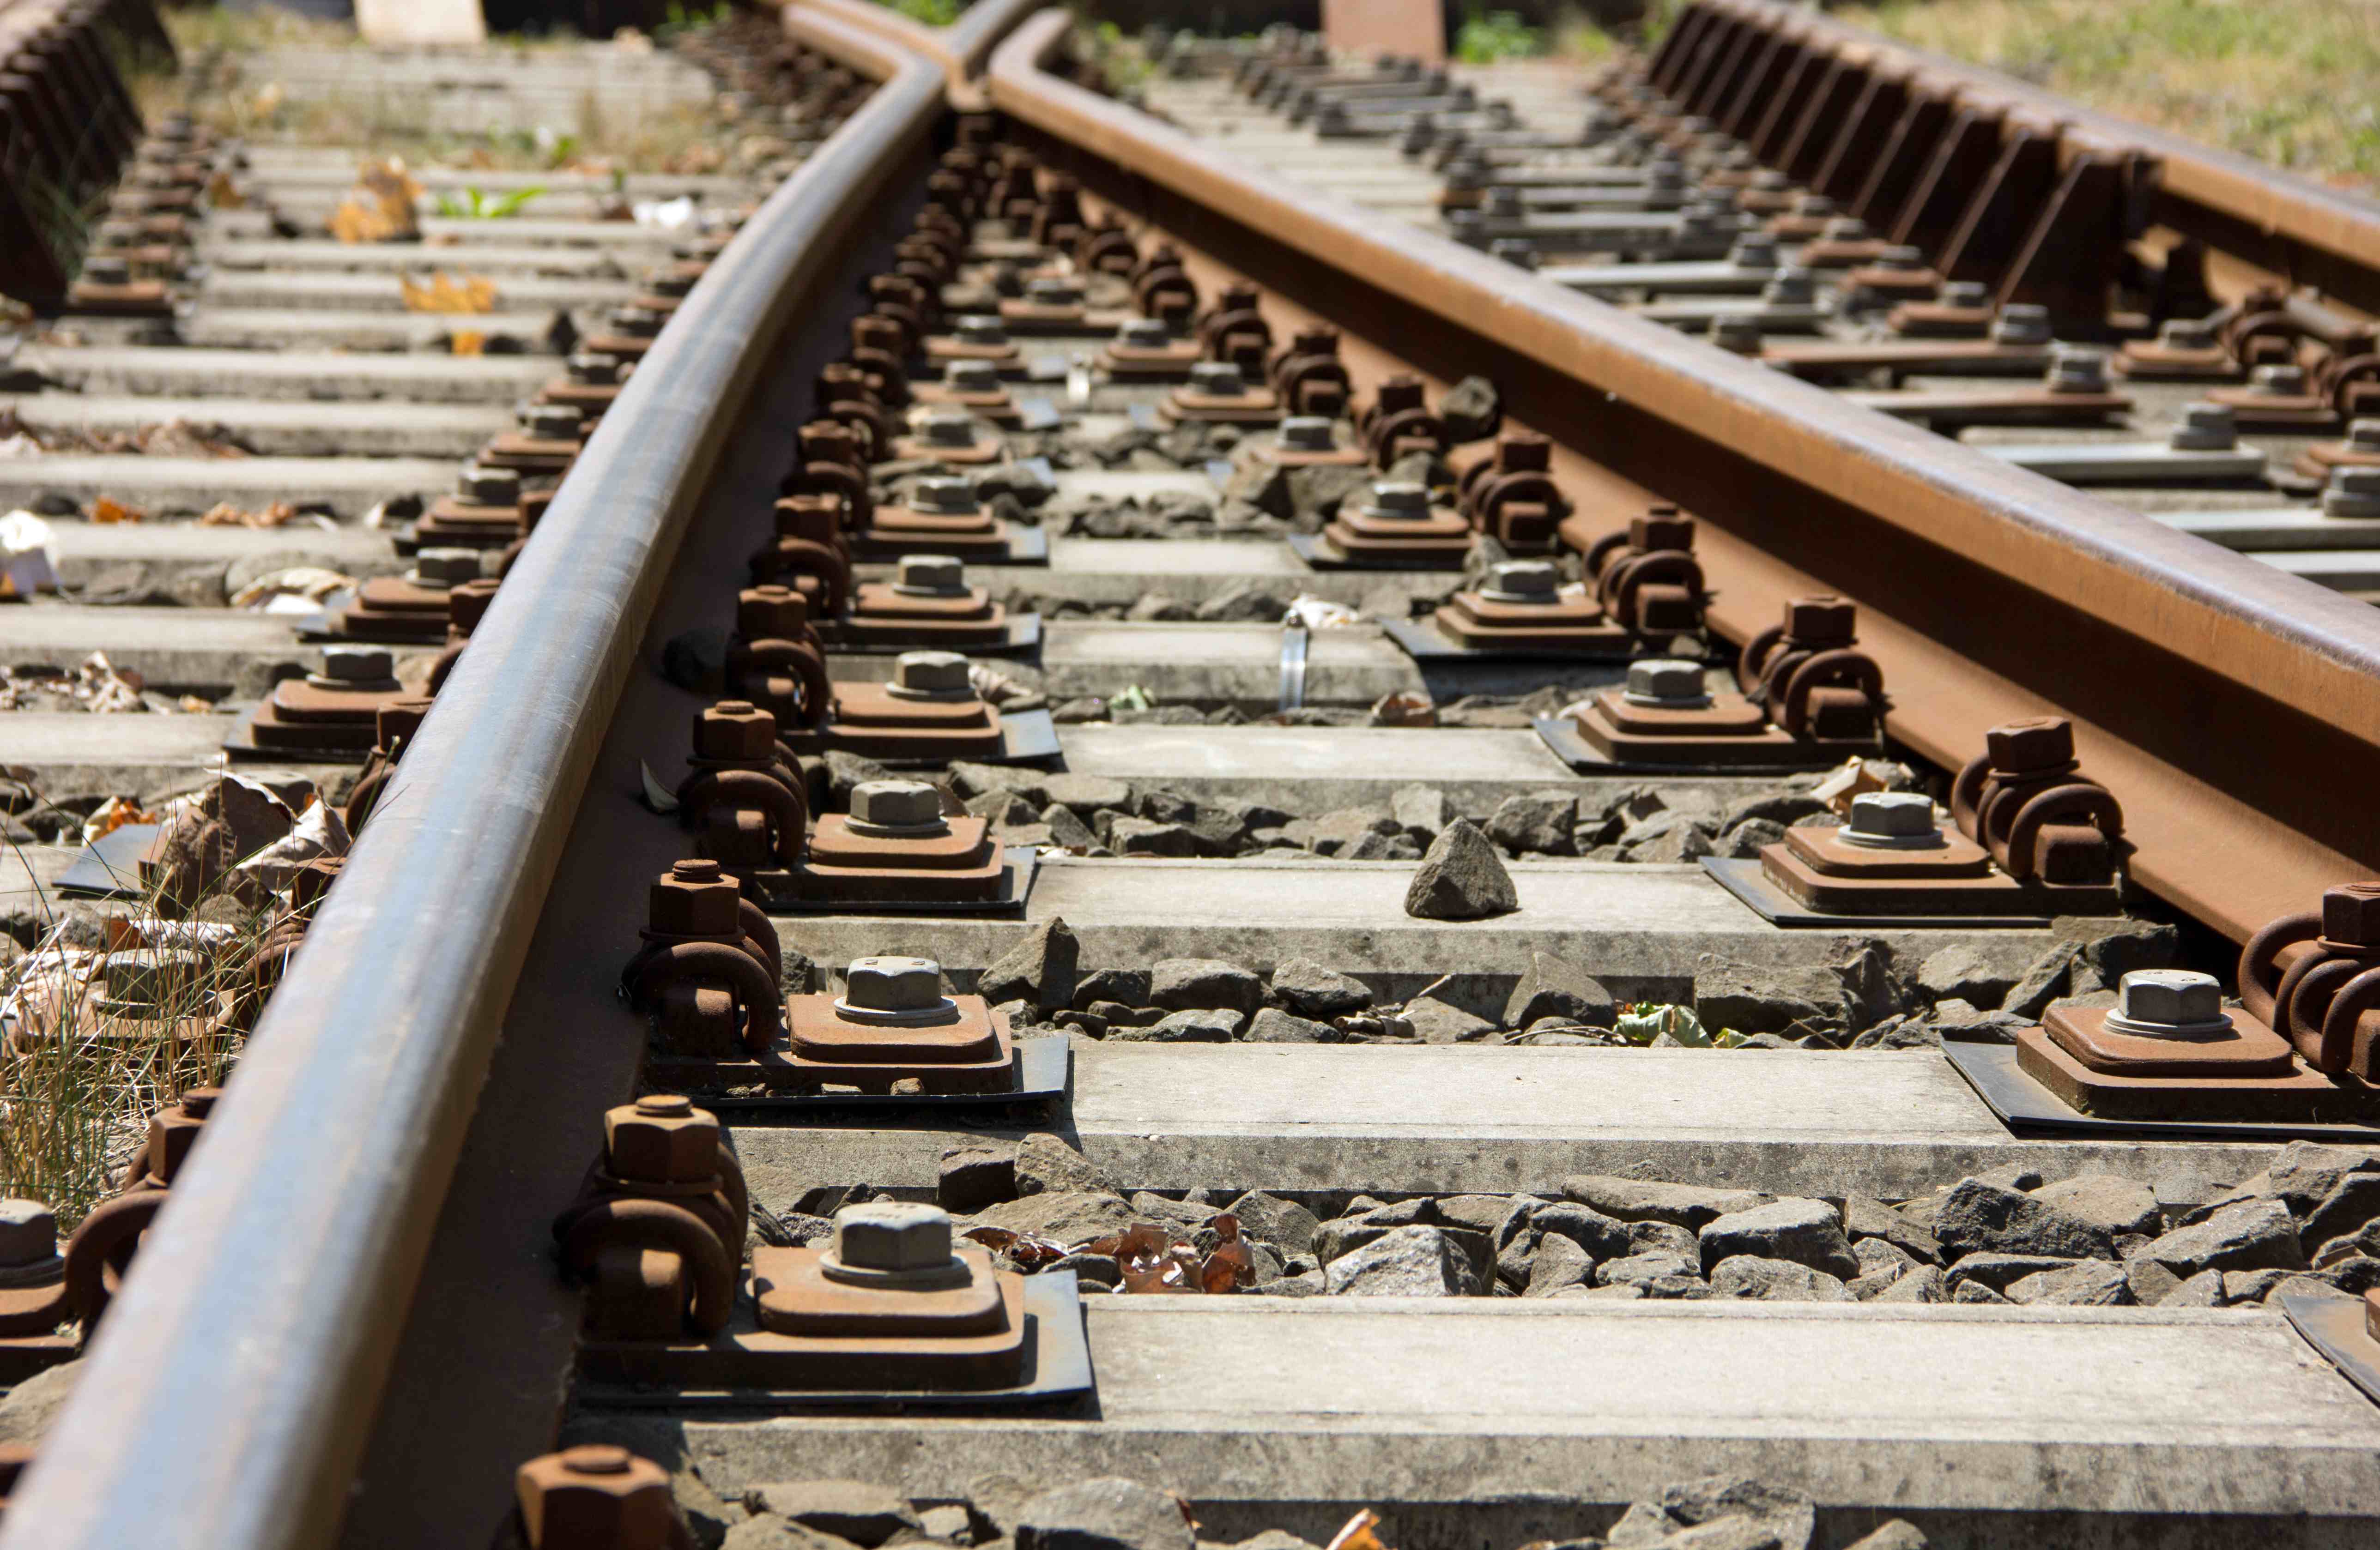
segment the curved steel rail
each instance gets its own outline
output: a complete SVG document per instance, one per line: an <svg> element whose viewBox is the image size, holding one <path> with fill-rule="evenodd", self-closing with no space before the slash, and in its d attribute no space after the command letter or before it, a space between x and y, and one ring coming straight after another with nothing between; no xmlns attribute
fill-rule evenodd
<svg viewBox="0 0 2380 1550"><path fill-rule="evenodd" d="M943 74L927 60L810 18L812 36L842 31L841 57L871 61L883 84L762 206L699 282L594 433L450 679L261 1023L200 1145L93 1345L77 1394L7 1508L0 1546L264 1550L325 1544L334 1535L505 1007L602 734L694 503L780 333L829 268L842 232L880 200L885 176L922 142L942 106Z"/></svg>
<svg viewBox="0 0 2380 1550"><path fill-rule="evenodd" d="M1040 0L973 0L958 20L944 28L929 27L872 0L794 0L786 11L820 15L854 30L868 32L932 60L945 70L951 103L969 112L986 105L983 94L973 83L981 73L992 47L1036 9Z"/></svg>
<svg viewBox="0 0 2380 1550"><path fill-rule="evenodd" d="M1047 136L1095 188L1125 189L1130 205L1296 299L1301 286L1318 307L1446 378L1478 370L1499 381L1533 426L1602 466L1572 466L1581 479L1635 480L1704 517L1703 561L1718 593L1713 625L1738 640L1774 621L1783 598L1824 587L1862 603L1862 636L1886 665L1892 735L1941 765L1963 764L1992 724L2053 710L2072 716L2091 771L2123 796L2139 881L2237 938L2380 861L2380 819L2356 775L2380 753L2380 613L2320 587L1555 285L1463 246L1266 174L1039 67L1066 32L1066 14L1049 10L1026 24L995 53L987 80L996 106Z"/></svg>

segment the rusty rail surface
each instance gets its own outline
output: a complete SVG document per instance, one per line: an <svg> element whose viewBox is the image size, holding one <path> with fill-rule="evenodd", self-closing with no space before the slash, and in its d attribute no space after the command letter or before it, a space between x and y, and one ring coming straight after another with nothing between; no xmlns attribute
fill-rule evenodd
<svg viewBox="0 0 2380 1550"><path fill-rule="evenodd" d="M942 106L943 74L927 60L814 17L804 29L883 79L870 100L772 195L697 285L586 447L431 712L257 1031L199 1150L85 1363L80 1387L8 1507L0 1545L268 1550L332 1542L517 974L602 736L693 507L783 329L803 312L854 223L879 204L887 175L920 146Z"/></svg>
<svg viewBox="0 0 2380 1550"><path fill-rule="evenodd" d="M1886 666L1892 736L1932 760L1955 767L1996 723L2052 709L2071 716L2088 767L2124 797L2140 883L2239 939L2330 885L2380 865L2380 835L2356 778L2380 749L2380 615L2360 604L2098 499L2006 465L1320 191L1252 171L1215 149L1041 69L1068 26L1054 10L1031 20L995 54L987 80L995 104L1051 140L1050 152L1088 182L1231 263L1448 380L1475 371L1495 378L1537 429L1621 479L1677 501L1705 521L1704 564L1719 594L1710 623L1737 640L1773 622L1782 598L1821 583L1860 602L1864 635Z"/></svg>
<svg viewBox="0 0 2380 1550"><path fill-rule="evenodd" d="M1896 65L1970 84L1980 91L2110 144L2131 146L2158 160L2160 171L2150 218L2295 284L2310 285L2367 311L2380 311L2380 203L2313 182L2242 155L2086 107L2011 75L1909 45L1804 7L1764 0L1691 0L1676 18L1656 59L1712 52L1720 20L1752 24L1763 34L1793 37L1837 57L1856 52L1881 70Z"/></svg>
<svg viewBox="0 0 2380 1550"><path fill-rule="evenodd" d="M1037 8L1039 0L973 0L957 21L943 29L928 26L872 0L794 0L785 7L789 20L798 11L818 15L927 57L944 70L953 104L965 110L982 106L980 91L974 85L994 46Z"/></svg>

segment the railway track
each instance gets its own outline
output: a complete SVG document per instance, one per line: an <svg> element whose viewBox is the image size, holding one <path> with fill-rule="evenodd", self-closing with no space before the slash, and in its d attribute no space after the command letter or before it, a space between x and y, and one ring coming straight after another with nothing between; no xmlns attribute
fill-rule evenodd
<svg viewBox="0 0 2380 1550"><path fill-rule="evenodd" d="M2146 477L2082 490L1964 424L2031 412L2064 455L2200 423L2134 343L2176 316L2193 236L2213 302L2313 281L2186 354L2306 370L2355 406L2341 201L2242 250L2235 190L2163 161L2088 298L2034 303L2021 260L1981 309L2026 369L2086 374L2074 343L2131 349L2093 427L1939 361L1858 365L1899 385L1830 394L1780 335L1876 352L1875 275L1712 308L1759 264L1712 189L1781 192L1756 80L1727 99L1730 143L1682 121L1691 61L1790 18L1803 103L1866 100L1797 14L1697 6L1665 52L1581 93L1545 75L1458 86L1399 66L1177 45L1139 108L1076 84L1064 15L992 0L938 32L852 0L813 0L686 46L785 147L747 179L622 189L742 206L658 297L624 280L649 231L505 227L517 355L425 351L386 248L312 238L346 177L255 148L219 169L284 210L270 236L212 211L166 324L60 321L20 349L18 503L320 503L318 528L52 521L66 596L0 613L12 663L110 661L202 708L178 715L7 712L8 760L75 814L184 789L217 749L286 795L340 800L354 850L241 881L230 788L112 857L132 887L42 926L12 1003L19 1060L54 1035L25 987L93 979L78 1037L212 1051L233 1078L170 1112L51 1267L28 1249L6 1423L71 1389L0 1517L0 1545L593 1543L1192 1542L1148 1483L1185 1496L1208 1542L1283 1529L1320 1544L1364 1508L1403 1546L1573 1539L1691 1544L2353 1543L2380 1508L2362 1296L2380 1282L2364 974L2374 835L2358 779L2380 733L2373 612L2288 555L2211 543L2194 517L2291 495L2271 473L2314 440L2248 434L2265 470L2196 500ZM254 550L358 578L322 615L90 607L105 565L172 592ZM363 522L469 459L515 459L538 515L431 505L409 537ZM65 447L174 421L253 451L201 467ZM178 972L233 999L194 1038L155 995ZM528 388L605 408L585 434L502 410ZM367 765L279 757L324 715ZM562 366L645 326L624 381ZM325 327L239 322L247 303L305 296ZM291 337L416 346L310 366ZM1431 167L1427 137L1461 131L1488 173ZM16 850L44 900L73 843ZM1824 229L1779 233L1762 287L1795 264ZM200 970L209 925L264 935Z"/></svg>

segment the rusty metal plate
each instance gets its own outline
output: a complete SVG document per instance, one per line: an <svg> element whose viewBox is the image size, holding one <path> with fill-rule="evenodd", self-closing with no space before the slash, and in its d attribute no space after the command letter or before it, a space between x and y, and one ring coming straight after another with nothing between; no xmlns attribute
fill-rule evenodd
<svg viewBox="0 0 2380 1550"><path fill-rule="evenodd" d="M953 642L953 636L936 632L930 625L922 630L909 630L892 623L872 624L855 631L848 621L827 622L819 630L832 648L847 647L854 651L871 648L920 648L963 646L970 655L1017 655L1037 651L1043 638L1042 619L1038 612L1005 616L996 638Z"/></svg>
<svg viewBox="0 0 2380 1550"><path fill-rule="evenodd" d="M2347 1295L2328 1296L2290 1293L2279 1298L2280 1310L2293 1328L2346 1378L2376 1403L2380 1403L2380 1341L2374 1341L2368 1326L2365 1299Z"/></svg>
<svg viewBox="0 0 2380 1550"><path fill-rule="evenodd" d="M895 559L901 553L958 552L972 564L1047 565L1049 559L1049 539L1045 530L1037 526L1002 522L998 543L979 545L958 535L922 533L895 541L884 541L880 529L868 529L852 535L855 557L863 561Z"/></svg>
<svg viewBox="0 0 2380 1550"><path fill-rule="evenodd" d="M919 901L886 899L844 902L819 901L799 896L796 876L786 868L755 869L749 879L766 913L776 915L824 914L899 915L973 914L1022 912L1038 869L1038 852L1031 846L1014 846L1003 850L1001 873L990 895L977 900Z"/></svg>
<svg viewBox="0 0 2380 1550"><path fill-rule="evenodd" d="M1555 648L1540 646L1500 645L1490 648L1467 648L1449 638L1432 621L1421 619L1381 620L1381 628L1399 648L1425 668L1456 662L1543 661L1559 662L1626 662L1635 654L1633 639L1623 631L1614 631L1608 643Z"/></svg>
<svg viewBox="0 0 2380 1550"><path fill-rule="evenodd" d="M589 1407L649 1409L664 1397L671 1405L823 1411L929 1409L944 1412L997 1411L1026 1407L1063 1408L1095 1395L1096 1386L1076 1280L1072 1271L1050 1271L1023 1278L1021 1314L1026 1329L1025 1369L1020 1381L1004 1387L976 1390L865 1388L810 1390L771 1387L764 1383L744 1387L719 1381L626 1381L601 1371L601 1362L585 1362L573 1397ZM735 1317L715 1346L758 1333L747 1300L739 1297ZM706 1347L669 1347L672 1351L700 1351ZM604 1348L589 1347L590 1357Z"/></svg>
<svg viewBox="0 0 2380 1550"><path fill-rule="evenodd" d="M285 745L267 746L257 741L254 722L262 707L261 703L240 714L219 745L225 754L236 760L272 760L285 763L297 757L309 763L360 766L369 757L371 737L368 735L362 747L348 745L309 745L301 749Z"/></svg>
<svg viewBox="0 0 2380 1550"><path fill-rule="evenodd" d="M2003 910L1969 914L1916 913L1886 914L1872 913L1836 914L1810 908L1783 890L1766 876L1759 859L1705 856L1699 862L1707 875L1753 911L1779 927L1835 929L1864 928L1979 928L2043 929L2051 925L2051 916Z"/></svg>
<svg viewBox="0 0 2380 1550"><path fill-rule="evenodd" d="M1468 547L1468 539L1451 551L1427 554L1403 553L1369 555L1342 551L1319 534L1291 533L1284 539L1294 554L1310 568L1317 571L1354 570L1459 572ZM1442 649L1454 649L1450 643L1441 643Z"/></svg>
<svg viewBox="0 0 2380 1550"><path fill-rule="evenodd" d="M1851 749L1836 745L1771 745L1775 762L1718 761L1688 759L1660 762L1613 758L1599 751L1585 738L1572 720L1562 715L1536 718L1532 724L1545 745L1576 772L1598 774L1622 770L1654 773L1706 774L1740 773L1748 769L1778 771L1828 769L1841 763L1849 752L1873 749L1873 744ZM1753 739L1729 740L1753 744Z"/></svg>
<svg viewBox="0 0 2380 1550"><path fill-rule="evenodd" d="M964 758L971 762L1002 764L1038 762L1057 758L1062 752L1057 726L1049 709L1002 714L998 746L986 751L942 755L909 754L902 752L869 752L865 756L892 769L940 769L953 758ZM818 739L787 738L795 748L808 751Z"/></svg>
<svg viewBox="0 0 2380 1550"><path fill-rule="evenodd" d="M1049 1107L1065 1100L1072 1075L1071 1041L1063 1036L1018 1039L1014 1044L1013 1086L1007 1088L909 1094L856 1092L760 1092L734 1072L746 1065L649 1056L646 1068L650 1081L671 1091L686 1093L706 1108L723 1111L827 1115L844 1110L864 1110L880 1119L886 1112L961 1108L981 1111L1014 1105L1019 1124L1039 1124Z"/></svg>
<svg viewBox="0 0 2380 1550"><path fill-rule="evenodd" d="M1946 1034L1942 1047L1947 1060L2013 1134L2107 1139L2219 1140L2266 1145L2299 1139L2369 1145L2380 1141L2380 1125L2340 1121L2155 1120L2096 1118L2071 1109L2022 1069L2016 1046Z"/></svg>

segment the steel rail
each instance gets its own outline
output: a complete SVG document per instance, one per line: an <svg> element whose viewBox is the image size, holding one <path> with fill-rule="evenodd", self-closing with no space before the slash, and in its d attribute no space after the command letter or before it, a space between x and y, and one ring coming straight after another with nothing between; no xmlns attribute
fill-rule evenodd
<svg viewBox="0 0 2380 1550"><path fill-rule="evenodd" d="M792 0L785 9L789 17L798 11L819 15L931 59L945 71L952 105L972 112L986 104L979 90L973 83L981 73L991 49L1038 7L1041 0L974 0L955 22L941 28L929 26L872 0Z"/></svg>
<svg viewBox="0 0 2380 1550"><path fill-rule="evenodd" d="M1001 46L987 76L994 104L1050 139L1049 151L1127 207L1446 378L1477 370L1495 378L1533 425L1633 486L1658 490L1704 518L1703 561L1718 592L1713 624L1735 640L1774 622L1779 599L1820 583L1862 603L1862 633L1885 667L1892 735L1927 757L1954 767L1979 750L1991 724L2053 708L2073 717L2087 765L2123 798L2138 881L2237 939L2380 860L2380 829L2358 775L2380 750L2380 614L2321 587L1749 363L1442 238L1250 168L1165 125L1042 70L1068 26L1064 13L1043 12Z"/></svg>
<svg viewBox="0 0 2380 1550"><path fill-rule="evenodd" d="M2154 219L2274 273L2316 288L2365 310L2380 311L2380 203L2313 182L2243 155L2104 113L1986 67L1928 51L1801 6L1763 0L1694 0L1693 9L1753 22L1768 32L1787 30L1836 54L1858 49L1879 60L1899 60L1955 79L2067 125L2093 138L2136 148L2158 159L2161 170Z"/></svg>
<svg viewBox="0 0 2380 1550"><path fill-rule="evenodd" d="M0 1545L47 1550L273 1550L326 1544L334 1533L508 1000L598 748L693 506L775 344L831 265L840 234L880 201L886 175L921 146L942 105L943 74L927 60L811 18L808 35L838 33L844 58L873 61L883 84L763 205L695 287L586 447L435 705L261 1021L200 1145L92 1345L78 1391L8 1507Z"/></svg>

